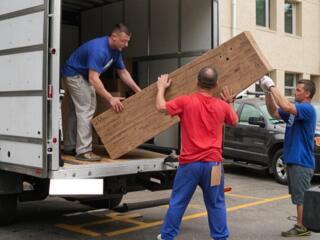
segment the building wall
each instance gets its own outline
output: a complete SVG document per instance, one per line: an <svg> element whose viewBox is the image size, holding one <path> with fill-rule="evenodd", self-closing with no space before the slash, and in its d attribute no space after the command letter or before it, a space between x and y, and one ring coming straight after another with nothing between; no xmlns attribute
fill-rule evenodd
<svg viewBox="0 0 320 240"><path fill-rule="evenodd" d="M303 77L312 80L316 82L317 86L320 86L320 23L320 0L307 0L303 1L295 0L301 6L297 9L301 10L301 26L298 25L298 34L294 35L285 33L284 26L284 0L271 0L274 5L270 10L274 10L271 15L272 29L258 26L256 24L256 0L239 0L235 1L229 0L219 1L220 13L220 44L232 37L232 3L236 2L236 34L246 31L250 31L264 54L275 70L271 74L280 90L284 91L284 76L285 72L297 73L299 78ZM320 100L320 96L318 93L315 100Z"/></svg>

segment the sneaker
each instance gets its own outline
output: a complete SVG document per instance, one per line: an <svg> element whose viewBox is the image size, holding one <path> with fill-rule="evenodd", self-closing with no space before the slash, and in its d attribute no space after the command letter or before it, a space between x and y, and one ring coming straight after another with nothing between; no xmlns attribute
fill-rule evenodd
<svg viewBox="0 0 320 240"><path fill-rule="evenodd" d="M162 239L161 235L160 233L157 237L157 240L163 240L165 239Z"/></svg>
<svg viewBox="0 0 320 240"><path fill-rule="evenodd" d="M283 232L280 234L284 237L293 237L306 236L310 236L311 234L311 233L306 227L302 227L297 225L293 225L295 226L291 229L285 232Z"/></svg>
<svg viewBox="0 0 320 240"><path fill-rule="evenodd" d="M76 157L74 157L78 160L87 161L100 161L101 159L101 157L97 155L92 152L88 152L84 153L76 155Z"/></svg>

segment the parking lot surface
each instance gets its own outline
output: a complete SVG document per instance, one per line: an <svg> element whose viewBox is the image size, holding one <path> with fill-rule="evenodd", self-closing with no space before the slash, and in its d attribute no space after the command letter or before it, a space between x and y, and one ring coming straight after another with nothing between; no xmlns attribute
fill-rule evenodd
<svg viewBox="0 0 320 240"><path fill-rule="evenodd" d="M76 202L69 202L56 197L52 197L44 201L19 204L17 221L9 226L0 227L0 240L41 239L63 240L80 239L149 240L155 239L160 229L167 207L166 205L120 213L104 209L96 210ZM230 240L251 240L264 239L268 240L285 239L279 235L293 226L296 214L295 208L291 203L286 186L276 183L273 178L262 172L226 165L225 185L232 187L232 191L225 194L228 210L228 222L230 230ZM180 240L203 240L210 239L206 213L201 190L198 188L184 216L180 235L175 239ZM170 195L170 191L164 191L155 193L145 192L130 193L122 201L127 203L168 198ZM312 232L312 236L303 238L312 240L320 239L320 234ZM320 185L320 180L316 178L313 182L314 185Z"/></svg>

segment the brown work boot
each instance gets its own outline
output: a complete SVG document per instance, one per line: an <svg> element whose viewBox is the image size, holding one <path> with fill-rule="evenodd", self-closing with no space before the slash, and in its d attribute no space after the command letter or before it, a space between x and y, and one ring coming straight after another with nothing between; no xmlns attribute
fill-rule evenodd
<svg viewBox="0 0 320 240"><path fill-rule="evenodd" d="M97 155L92 152L88 152L84 153L76 155L76 157L74 157L78 160L87 161L100 161L101 159L101 157Z"/></svg>

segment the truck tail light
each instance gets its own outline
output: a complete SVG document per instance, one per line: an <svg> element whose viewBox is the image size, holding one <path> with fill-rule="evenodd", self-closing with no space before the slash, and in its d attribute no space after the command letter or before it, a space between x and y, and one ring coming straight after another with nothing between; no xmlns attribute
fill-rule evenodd
<svg viewBox="0 0 320 240"><path fill-rule="evenodd" d="M53 87L54 86L50 85L48 87L48 99L52 99L53 95Z"/></svg>
<svg viewBox="0 0 320 240"><path fill-rule="evenodd" d="M319 148L320 146L320 136L318 136L313 139L315 139L315 143Z"/></svg>
<svg viewBox="0 0 320 240"><path fill-rule="evenodd" d="M52 55L56 54L56 49L54 48L50 48L50 52Z"/></svg>

